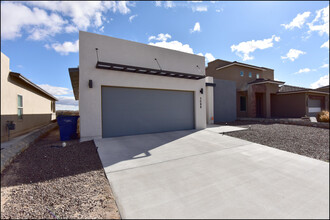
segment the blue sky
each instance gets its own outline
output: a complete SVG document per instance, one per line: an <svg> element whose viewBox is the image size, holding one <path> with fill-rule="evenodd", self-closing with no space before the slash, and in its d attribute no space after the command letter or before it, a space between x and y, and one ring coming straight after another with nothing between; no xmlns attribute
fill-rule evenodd
<svg viewBox="0 0 330 220"><path fill-rule="evenodd" d="M329 84L329 5L328 1L278 2L212 2L191 1L141 2L95 2L1 2L1 51L10 58L10 67L12 71L18 72L59 98L56 109L78 109L78 103L74 100L68 71L68 67L75 67L79 65L78 31L82 30L105 35L202 55L206 56L206 63L215 59L244 62L250 64L274 69L275 79L285 81L286 84L313 88Z"/></svg>

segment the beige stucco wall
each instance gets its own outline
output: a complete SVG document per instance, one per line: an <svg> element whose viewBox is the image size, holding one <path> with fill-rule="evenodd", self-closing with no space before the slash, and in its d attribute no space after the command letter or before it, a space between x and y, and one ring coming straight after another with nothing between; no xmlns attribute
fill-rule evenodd
<svg viewBox="0 0 330 220"><path fill-rule="evenodd" d="M25 84L13 77L9 77L10 67L10 62L8 57L1 52L1 133L2 141L7 137L6 120L13 120L16 124L16 128L14 131L10 131L12 137L13 137L28 131L34 128L48 123L56 117L51 108L51 100L47 98L41 93L37 90L31 86ZM23 95L23 119L17 119L18 107L18 95Z"/></svg>
<svg viewBox="0 0 330 220"><path fill-rule="evenodd" d="M102 137L101 91L101 86L116 86L140 88L165 89L172 90L194 91L195 99L195 128L201 129L206 127L206 118L205 93L200 95L200 89L205 89L205 79L197 80L158 76L116 71L111 70L95 69L96 61L97 63L95 48L99 48L99 55L100 61L159 69L157 64L153 58L157 58L163 70L167 70L200 75L205 75L205 57L148 45L81 31L79 31L79 92L80 128L80 134L82 138L97 137ZM88 81L93 79L93 88L88 88ZM200 97L202 101L202 108L200 108ZM198 65L200 69L195 66Z"/></svg>

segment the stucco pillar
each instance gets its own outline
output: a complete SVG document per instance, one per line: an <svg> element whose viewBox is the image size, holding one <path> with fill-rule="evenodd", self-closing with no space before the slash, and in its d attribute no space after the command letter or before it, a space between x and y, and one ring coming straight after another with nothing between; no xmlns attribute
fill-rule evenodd
<svg viewBox="0 0 330 220"><path fill-rule="evenodd" d="M207 124L214 124L214 91L213 86L206 86L206 120ZM213 83L213 77L206 77L205 80L206 83Z"/></svg>
<svg viewBox="0 0 330 220"><path fill-rule="evenodd" d="M270 118L271 116L271 95L269 91L267 90L265 94L266 98L266 118Z"/></svg>
<svg viewBox="0 0 330 220"><path fill-rule="evenodd" d="M256 116L256 103L255 92L253 88L253 85L249 85L251 86L248 86L247 95L247 105L248 117L255 118Z"/></svg>

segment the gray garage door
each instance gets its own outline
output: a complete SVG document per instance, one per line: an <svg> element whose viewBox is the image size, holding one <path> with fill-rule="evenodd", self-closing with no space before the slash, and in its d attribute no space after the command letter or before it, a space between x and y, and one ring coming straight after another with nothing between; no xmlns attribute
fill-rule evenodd
<svg viewBox="0 0 330 220"><path fill-rule="evenodd" d="M182 130L194 129L194 97L193 92L185 91L176 91L149 89L126 88L112 87L102 87L102 137L111 137L152 133Z"/></svg>
<svg viewBox="0 0 330 220"><path fill-rule="evenodd" d="M317 116L318 113L321 112L321 100L317 99L310 99L309 97L308 102L308 115L311 116Z"/></svg>

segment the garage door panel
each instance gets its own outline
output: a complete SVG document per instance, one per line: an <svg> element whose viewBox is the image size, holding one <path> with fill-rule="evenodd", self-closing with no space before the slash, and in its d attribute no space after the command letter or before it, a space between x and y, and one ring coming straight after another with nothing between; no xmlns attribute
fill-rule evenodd
<svg viewBox="0 0 330 220"><path fill-rule="evenodd" d="M190 129L194 129L194 99L193 92L187 91L177 91L148 89L128 88L110 87L102 87L102 137L113 137L120 136L141 134L161 132Z"/></svg>

